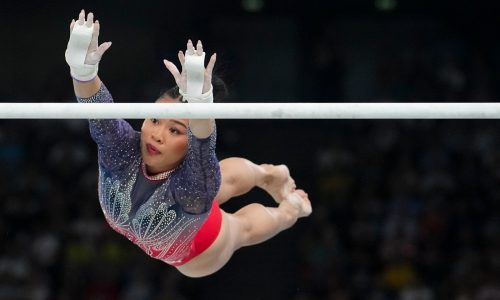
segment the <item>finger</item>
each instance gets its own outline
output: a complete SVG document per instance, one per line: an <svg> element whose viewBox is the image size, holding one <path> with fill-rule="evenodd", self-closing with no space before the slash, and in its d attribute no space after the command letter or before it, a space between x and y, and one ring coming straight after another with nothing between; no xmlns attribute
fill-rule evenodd
<svg viewBox="0 0 500 300"><path fill-rule="evenodd" d="M89 48L90 50L94 50L98 48L98 37L99 35L100 25L98 21L96 21L93 30L93 32L90 45L89 44Z"/></svg>
<svg viewBox="0 0 500 300"><path fill-rule="evenodd" d="M202 40L198 40L196 48L196 52L200 57L203 53L203 47L201 41Z"/></svg>
<svg viewBox="0 0 500 300"><path fill-rule="evenodd" d="M211 57L208 63L206 68L206 72L210 75L212 75L212 73L216 60L216 54L214 53Z"/></svg>
<svg viewBox="0 0 500 300"><path fill-rule="evenodd" d="M70 25L70 33L71 33L73 29L76 22L74 19L73 19Z"/></svg>
<svg viewBox="0 0 500 300"><path fill-rule="evenodd" d="M79 15L78 23L79 25L83 25L85 22L85 11L82 9Z"/></svg>
<svg viewBox="0 0 500 300"><path fill-rule="evenodd" d="M184 53L181 51L178 52L178 56L179 62L180 62L182 67L184 67L185 59Z"/></svg>
<svg viewBox="0 0 500 300"><path fill-rule="evenodd" d="M93 33L95 33L98 37L100 30L100 24L98 20L96 20L94 24Z"/></svg>
<svg viewBox="0 0 500 300"><path fill-rule="evenodd" d="M99 57L103 57L101 56L111 47L112 43L113 42L107 42L103 43L97 48L96 53Z"/></svg>
<svg viewBox="0 0 500 300"><path fill-rule="evenodd" d="M92 27L94 20L94 16L92 12L90 12L87 16L86 26L90 28L91 27Z"/></svg>
<svg viewBox="0 0 500 300"><path fill-rule="evenodd" d="M169 61L165 59L163 60L164 64L169 71L172 75L177 83L179 83L181 78L181 75L176 65Z"/></svg>
<svg viewBox="0 0 500 300"><path fill-rule="evenodd" d="M187 45L187 54L192 55L194 54L194 47L191 40L189 38Z"/></svg>

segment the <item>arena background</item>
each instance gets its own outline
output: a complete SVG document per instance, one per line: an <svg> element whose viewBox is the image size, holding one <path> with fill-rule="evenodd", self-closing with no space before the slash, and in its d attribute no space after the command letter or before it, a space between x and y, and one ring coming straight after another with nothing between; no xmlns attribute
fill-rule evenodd
<svg viewBox="0 0 500 300"><path fill-rule="evenodd" d="M202 279L185 278L173 268L152 259L106 225L98 204L96 147L90 139L86 120L0 120L0 299L405 299L500 299L500 164L499 121L489 120L350 120L218 121L218 157L241 156L259 163L288 164L299 186L309 193L314 209L313 215L265 244L239 250L219 273ZM229 85L230 95L227 101L258 102L485 102L498 100L500 63L498 5L495 1L349 0L291 2L282 0L204 1L3 1L0 7L0 59L0 102L74 102L71 80L64 56L71 21L82 8L94 12L101 25L100 41L114 42L100 64L99 74L118 102L150 102L174 82L162 64L162 58L174 59L188 38L203 40L207 53L218 53L217 72ZM252 201L274 204L262 191L255 191L224 206L230 212Z"/></svg>

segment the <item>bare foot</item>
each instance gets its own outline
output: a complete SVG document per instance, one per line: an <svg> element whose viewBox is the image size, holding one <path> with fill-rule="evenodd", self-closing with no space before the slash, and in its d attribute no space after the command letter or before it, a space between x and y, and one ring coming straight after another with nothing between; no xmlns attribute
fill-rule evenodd
<svg viewBox="0 0 500 300"><path fill-rule="evenodd" d="M286 165L278 165L278 166L267 164L263 164L259 165L267 172L262 181L258 186L263 189L272 196L273 199L278 203L280 203L287 198L288 195L294 191L296 187L295 182L290 176L289 170Z"/></svg>
<svg viewBox="0 0 500 300"><path fill-rule="evenodd" d="M312 208L311 203L308 197L308 194L303 191L303 190L299 189L288 195L287 200L288 201L299 210L298 217L299 218L309 216L312 212Z"/></svg>

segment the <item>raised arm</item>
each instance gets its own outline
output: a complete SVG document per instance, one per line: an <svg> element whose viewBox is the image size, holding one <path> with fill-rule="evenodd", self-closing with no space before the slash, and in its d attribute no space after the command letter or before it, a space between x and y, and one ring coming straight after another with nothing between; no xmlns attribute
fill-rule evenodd
<svg viewBox="0 0 500 300"><path fill-rule="evenodd" d="M189 149L178 176L174 176L172 186L176 188L172 190L174 197L181 205L185 211L195 214L203 213L209 210L214 199L219 189L221 177L219 164L215 154L216 134L215 121L211 118L201 120L189 120ZM187 50L185 54L180 51L178 55L182 68L182 74L172 62L165 60L165 65L174 77L184 99L189 102L202 102L209 103L213 102L212 73L216 59L215 53L211 57L205 69L204 64L204 54L202 44L199 40L195 49L190 39L187 44Z"/></svg>
<svg viewBox="0 0 500 300"><path fill-rule="evenodd" d="M212 55L205 69L204 64L205 53L201 41L197 41L196 50L190 39L187 44L187 49L185 54L181 51L177 54L182 67L182 73L180 73L174 63L164 59L164 64L173 76L184 99L188 102L193 103L213 103L212 73L216 60L216 54ZM215 121L212 119L190 119L189 124L192 133L199 138L206 138L211 135L215 128Z"/></svg>
<svg viewBox="0 0 500 300"><path fill-rule="evenodd" d="M98 38L100 29L100 25L97 19L94 23L94 17L93 13L89 13L86 19L84 10L82 10L77 21L73 20L70 25L70 37L65 55L66 61L70 67L70 71L73 81L75 94L79 102L113 102L112 96L103 84L97 75L99 63L103 55L111 45L111 41L98 45ZM137 151L135 145L138 140L138 135L126 121L122 120L103 120L91 119L89 123L91 136L98 146L99 156L99 164L109 170L116 170L128 164L127 158L133 153Z"/></svg>
<svg viewBox="0 0 500 300"><path fill-rule="evenodd" d="M111 46L112 42L105 42L98 46L98 39L100 28L99 20L94 22L94 16L91 11L85 20L85 11L82 10L77 21L73 20L70 25L70 38L65 55L67 63L70 67L74 87L75 95L80 98L88 98L94 96L99 90L102 84L97 74L99 63L103 55Z"/></svg>

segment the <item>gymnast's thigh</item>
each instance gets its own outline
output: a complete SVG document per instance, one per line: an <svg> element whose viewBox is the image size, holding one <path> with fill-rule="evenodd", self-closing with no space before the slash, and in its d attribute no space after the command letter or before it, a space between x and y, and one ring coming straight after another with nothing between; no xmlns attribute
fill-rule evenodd
<svg viewBox="0 0 500 300"><path fill-rule="evenodd" d="M234 225L235 219L232 215L221 210L222 218L221 228L219 234L214 242L206 250L183 265L177 267L178 270L185 275L191 277L203 277L214 273L223 267L227 263L238 246L237 237L237 228L232 228Z"/></svg>

